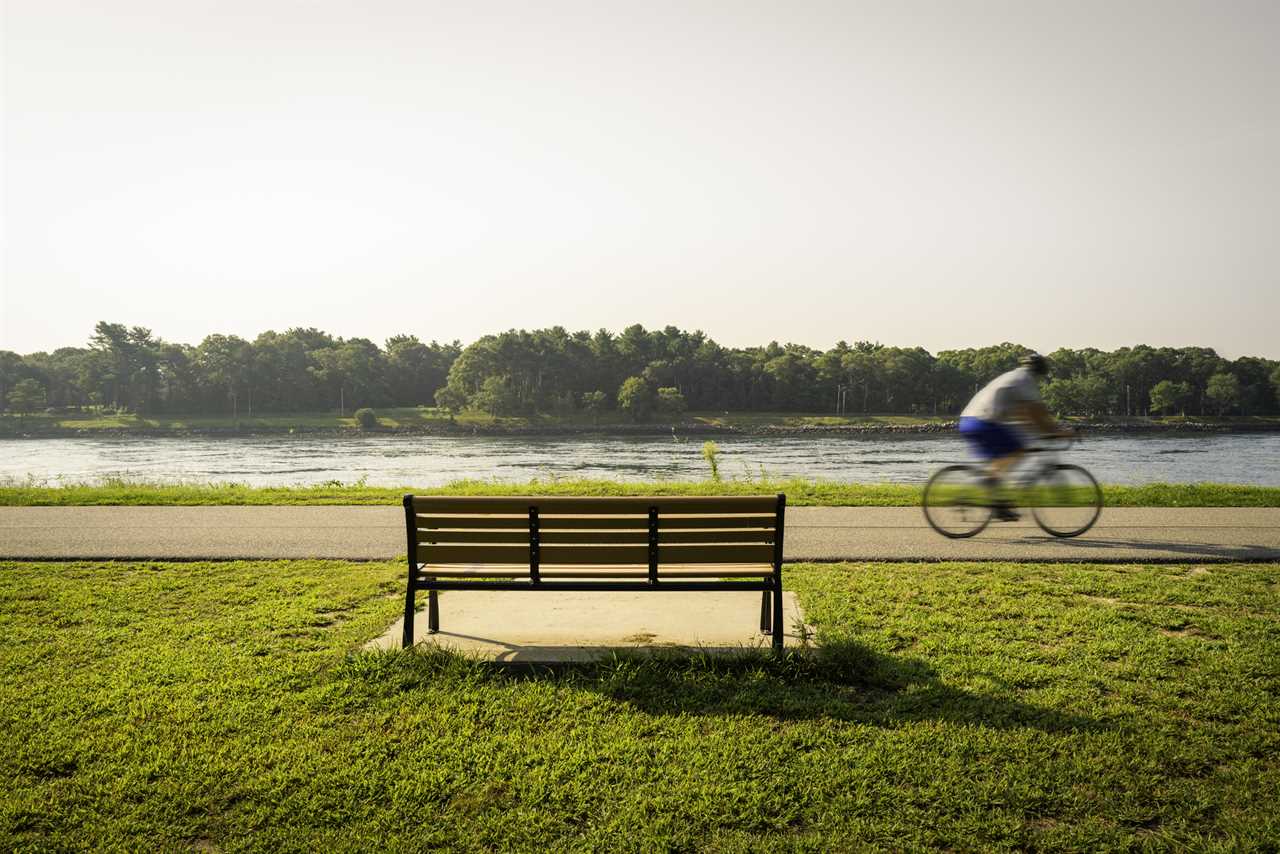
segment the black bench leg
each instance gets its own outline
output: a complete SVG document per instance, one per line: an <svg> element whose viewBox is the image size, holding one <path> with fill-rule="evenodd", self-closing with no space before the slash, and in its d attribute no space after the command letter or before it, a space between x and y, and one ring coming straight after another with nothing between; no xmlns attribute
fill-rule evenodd
<svg viewBox="0 0 1280 854"><path fill-rule="evenodd" d="M780 573L775 578L773 592L772 639L772 647L775 652L782 652L784 645L783 600L783 592Z"/></svg>
<svg viewBox="0 0 1280 854"><path fill-rule="evenodd" d="M428 599L428 631L436 634L439 630L439 621L438 592L430 589Z"/></svg>
<svg viewBox="0 0 1280 854"><path fill-rule="evenodd" d="M770 591L766 590L762 592L762 599L760 619L760 631L767 634L771 630L770 607Z"/></svg>
<svg viewBox="0 0 1280 854"><path fill-rule="evenodd" d="M407 586L403 624L402 647L406 649L414 645L415 588L410 578Z"/></svg>

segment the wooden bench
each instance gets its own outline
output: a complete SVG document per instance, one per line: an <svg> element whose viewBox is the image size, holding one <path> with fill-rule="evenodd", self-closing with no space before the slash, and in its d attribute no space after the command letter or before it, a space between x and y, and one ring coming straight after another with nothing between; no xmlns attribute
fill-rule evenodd
<svg viewBox="0 0 1280 854"><path fill-rule="evenodd" d="M782 568L785 495L769 496L693 497L494 497L403 496L408 545L408 573L402 646L413 645L416 591L428 591L428 630L439 631L438 592L465 590L544 591L684 591L761 590L760 630L771 633L774 650L783 649Z"/></svg>

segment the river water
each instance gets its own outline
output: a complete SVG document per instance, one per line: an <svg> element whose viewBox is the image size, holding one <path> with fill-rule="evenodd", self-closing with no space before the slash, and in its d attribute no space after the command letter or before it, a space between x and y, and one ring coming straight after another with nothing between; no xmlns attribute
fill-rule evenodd
<svg viewBox="0 0 1280 854"><path fill-rule="evenodd" d="M426 487L466 478L505 481L566 478L601 478L627 481L707 478L710 470L701 453L702 436L679 442L670 437L490 437L282 435L275 436L159 438L123 437L0 440L0 481L81 482L116 476L145 481L239 482L254 485L291 485L364 480L370 485ZM795 477L852 482L922 483L936 466L967 458L965 445L953 435L916 435L868 438L716 436L722 478ZM1110 483L1185 482L1208 481L1280 486L1280 433L1141 437L1093 435L1066 456L1091 469L1101 481Z"/></svg>

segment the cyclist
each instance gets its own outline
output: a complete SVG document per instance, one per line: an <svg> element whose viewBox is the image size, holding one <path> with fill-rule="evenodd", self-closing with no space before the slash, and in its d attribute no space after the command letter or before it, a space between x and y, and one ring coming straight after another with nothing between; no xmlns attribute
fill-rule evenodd
<svg viewBox="0 0 1280 854"><path fill-rule="evenodd" d="M1025 456L1028 433L1033 430L1046 437L1065 437L1074 435L1074 431L1062 429L1049 412L1040 395L1039 382L1049 374L1048 361L1036 352L1022 358L1018 367L999 376L978 391L961 413L959 430L976 454L987 463L987 483L994 492L1006 472ZM1019 518L1008 500L997 500L995 507L995 519L1002 521L1013 521Z"/></svg>

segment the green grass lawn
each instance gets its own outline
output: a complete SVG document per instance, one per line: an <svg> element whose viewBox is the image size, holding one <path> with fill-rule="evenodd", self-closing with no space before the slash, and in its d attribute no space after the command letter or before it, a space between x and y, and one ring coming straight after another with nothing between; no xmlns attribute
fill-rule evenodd
<svg viewBox="0 0 1280 854"><path fill-rule="evenodd" d="M167 484L108 479L97 482L51 486L38 482L0 481L0 506L101 505L359 505L399 504L404 493L462 495L579 495L583 496L636 495L736 495L785 493L791 506L917 506L920 502L921 486L892 484L867 484L789 479L626 482L577 479L538 480L513 483L468 479L440 487L381 487L335 482L311 486L255 487L234 483L191 483ZM1280 487L1201 483L1193 484L1103 485L1105 504L1114 507L1280 507Z"/></svg>
<svg viewBox="0 0 1280 854"><path fill-rule="evenodd" d="M818 631L819 651L727 658L625 656L597 665L516 673L442 654L357 652L398 615L402 567L388 564L284 563L0 564L0 769L7 791L0 805L0 849L202 850L796 850L951 848L961 850L1274 849L1280 823L1280 566L803 565L788 569L788 579Z"/></svg>

